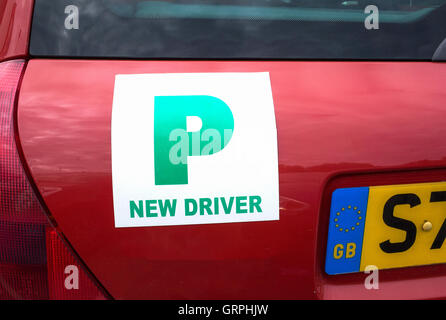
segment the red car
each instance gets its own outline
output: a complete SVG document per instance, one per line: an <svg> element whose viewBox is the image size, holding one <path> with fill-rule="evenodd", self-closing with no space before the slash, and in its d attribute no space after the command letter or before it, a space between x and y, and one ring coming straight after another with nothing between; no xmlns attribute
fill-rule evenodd
<svg viewBox="0 0 446 320"><path fill-rule="evenodd" d="M193 0L170 1L116 0L4 0L0 2L0 299L429 299L446 298L446 130L446 0L305 1Z"/></svg>

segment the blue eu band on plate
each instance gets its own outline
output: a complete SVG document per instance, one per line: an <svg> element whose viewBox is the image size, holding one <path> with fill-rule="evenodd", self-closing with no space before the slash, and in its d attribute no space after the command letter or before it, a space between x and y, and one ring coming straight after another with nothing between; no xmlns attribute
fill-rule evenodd
<svg viewBox="0 0 446 320"><path fill-rule="evenodd" d="M327 245L325 269L326 273L331 275L363 271L369 265L375 266L379 269L383 269L442 263L446 262L446 250L443 245L446 234L446 182L346 188L336 189L332 195Z"/></svg>

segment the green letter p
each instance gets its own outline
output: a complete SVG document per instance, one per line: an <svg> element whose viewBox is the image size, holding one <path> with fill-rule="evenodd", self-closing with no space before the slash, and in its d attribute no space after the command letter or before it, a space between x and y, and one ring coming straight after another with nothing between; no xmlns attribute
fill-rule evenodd
<svg viewBox="0 0 446 320"><path fill-rule="evenodd" d="M193 156L209 155L219 151L225 147L231 138L234 127L234 121L232 113L226 103L216 97L201 95L193 96L155 96L154 107L154 151L155 185L165 185L188 184L187 156ZM198 117L201 121L201 128L197 131L187 131L187 117ZM201 141L210 141L207 145L201 147Z"/></svg>

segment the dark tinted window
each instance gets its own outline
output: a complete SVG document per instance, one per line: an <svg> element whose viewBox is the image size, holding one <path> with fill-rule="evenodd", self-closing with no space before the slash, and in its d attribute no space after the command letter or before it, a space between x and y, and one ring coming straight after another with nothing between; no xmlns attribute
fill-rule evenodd
<svg viewBox="0 0 446 320"><path fill-rule="evenodd" d="M446 36L446 0L190 0L168 1L114 0L36 0L32 27L30 53L36 56L151 58L241 59L247 58L268 59L387 59L430 60ZM365 8L372 4L378 9L365 14Z"/></svg>

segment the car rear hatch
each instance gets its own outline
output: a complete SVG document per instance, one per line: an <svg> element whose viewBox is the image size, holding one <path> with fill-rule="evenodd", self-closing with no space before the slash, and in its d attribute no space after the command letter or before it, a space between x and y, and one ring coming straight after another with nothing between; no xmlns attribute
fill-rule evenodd
<svg viewBox="0 0 446 320"><path fill-rule="evenodd" d="M64 236L84 265L111 296L118 299L262 299L394 297L397 292L400 298L437 298L446 296L444 265L388 270L381 272L381 291L364 290L364 273L330 276L325 273L325 258L331 195L336 188L443 181L446 177L446 146L442 141L445 136L446 65L431 60L443 40L445 6L442 1L389 7L381 3L380 29L366 29L363 3L345 9L348 4L331 5L322 1L319 8L306 3L300 6L279 2L262 6L240 1L224 5L218 2L185 1L181 3L162 1L60 1L53 5L51 1L37 0L35 4L30 49L31 59L27 62L18 97L17 118L18 137L24 161L44 207L58 232ZM112 112L116 97L116 75L172 74L173 73L268 73L270 82L277 134L280 219L271 221L117 228L115 223L112 151ZM411 290L420 287L435 287L427 291ZM246 82L246 91L253 84Z"/></svg>

